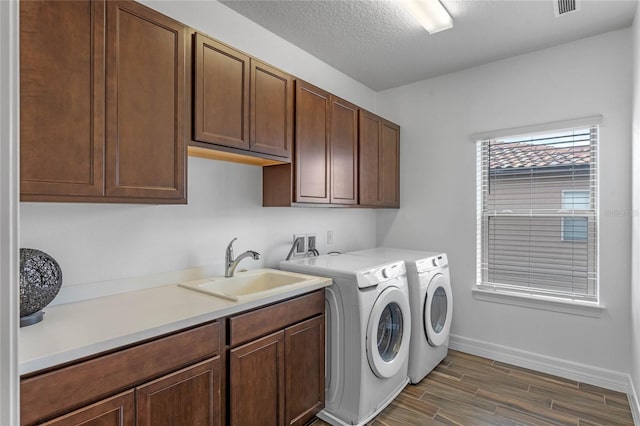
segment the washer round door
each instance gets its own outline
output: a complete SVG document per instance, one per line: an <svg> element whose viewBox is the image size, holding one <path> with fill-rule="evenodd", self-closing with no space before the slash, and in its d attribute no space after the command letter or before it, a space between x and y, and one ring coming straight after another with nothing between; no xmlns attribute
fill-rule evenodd
<svg viewBox="0 0 640 426"><path fill-rule="evenodd" d="M428 343L432 346L440 346L446 342L449 335L452 313L452 293L449 280L443 275L438 272L432 279L427 288L427 292L424 302L424 314L423 318L425 333Z"/></svg>
<svg viewBox="0 0 640 426"><path fill-rule="evenodd" d="M406 294L396 287L388 287L379 295L374 304L368 320L366 344L367 357L372 370L379 378L388 378L394 376L402 367L408 356L411 322L408 299Z"/></svg>

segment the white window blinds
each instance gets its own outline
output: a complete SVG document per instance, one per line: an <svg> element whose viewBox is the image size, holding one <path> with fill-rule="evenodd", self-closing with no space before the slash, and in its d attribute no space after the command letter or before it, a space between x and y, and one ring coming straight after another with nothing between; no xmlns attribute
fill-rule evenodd
<svg viewBox="0 0 640 426"><path fill-rule="evenodd" d="M477 280L479 288L596 302L598 295L598 220L597 216L598 196L598 171L597 163L598 141L598 126L594 125L572 129L480 140L477 144L478 173Z"/></svg>

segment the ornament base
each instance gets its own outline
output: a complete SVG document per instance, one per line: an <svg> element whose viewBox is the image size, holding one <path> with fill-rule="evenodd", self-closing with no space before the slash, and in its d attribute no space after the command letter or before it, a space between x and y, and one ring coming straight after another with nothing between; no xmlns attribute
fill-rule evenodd
<svg viewBox="0 0 640 426"><path fill-rule="evenodd" d="M23 327L35 324L43 320L44 311L37 311L35 313L21 317L20 318L20 327Z"/></svg>

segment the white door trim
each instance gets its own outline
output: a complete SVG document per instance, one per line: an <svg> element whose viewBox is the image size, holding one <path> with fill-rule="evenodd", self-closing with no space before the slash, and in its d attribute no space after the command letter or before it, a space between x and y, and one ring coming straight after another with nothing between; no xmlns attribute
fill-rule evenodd
<svg viewBox="0 0 640 426"><path fill-rule="evenodd" d="M17 289L18 275L19 176L19 4L17 0L4 1L0 0L0 159L0 425L19 425L19 388L17 363L18 347L17 343L18 329L18 293Z"/></svg>

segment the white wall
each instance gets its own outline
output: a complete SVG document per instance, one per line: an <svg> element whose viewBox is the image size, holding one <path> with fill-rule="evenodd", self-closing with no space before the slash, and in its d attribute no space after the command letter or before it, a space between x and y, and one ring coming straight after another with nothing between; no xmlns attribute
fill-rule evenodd
<svg viewBox="0 0 640 426"><path fill-rule="evenodd" d="M634 19L633 32L633 86L632 121L632 166L633 170L632 189L633 196L632 213L633 228L632 233L632 278L630 302L631 306L631 376L636 396L632 401L638 409L637 395L640 395L640 8L638 8Z"/></svg>
<svg viewBox="0 0 640 426"><path fill-rule="evenodd" d="M262 170L258 167L193 158L188 159L188 205L173 206L46 203L21 203L21 231L20 246L43 249L58 260L63 270L65 291L72 286L210 265L217 273L222 272L225 246L234 236L239 238L235 245L236 255L249 248L263 253L263 261L244 260L239 268L252 268L263 265L274 266L285 257L290 247L293 233L317 233L320 251L353 249L373 246L375 239L376 212L368 209L261 208ZM218 3L197 1L146 2L162 12L201 31L365 107L374 109L376 93ZM326 247L326 233L333 230L334 244Z"/></svg>
<svg viewBox="0 0 640 426"><path fill-rule="evenodd" d="M628 374L630 363L630 309L629 305L631 208L631 137L630 133L631 77L631 31L626 29L520 56L378 93L378 112L402 125L401 160L401 210L378 213L377 243L446 251L449 256L454 297L453 335ZM597 115L605 115L601 131L600 169L601 173L600 268L601 301L607 308L600 319L476 300L471 291L475 283L476 229L476 150L469 136L473 133Z"/></svg>
<svg viewBox="0 0 640 426"><path fill-rule="evenodd" d="M18 158L19 119L18 64L19 41L17 29L19 24L18 3L14 1L1 1L0 6L0 190L0 425L13 425L19 423L19 401L17 363L18 293L16 284L18 280Z"/></svg>

